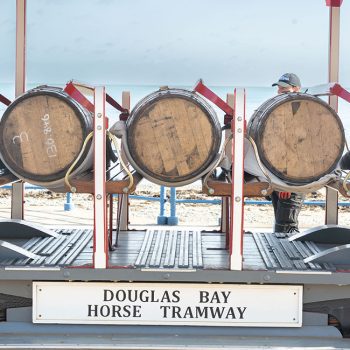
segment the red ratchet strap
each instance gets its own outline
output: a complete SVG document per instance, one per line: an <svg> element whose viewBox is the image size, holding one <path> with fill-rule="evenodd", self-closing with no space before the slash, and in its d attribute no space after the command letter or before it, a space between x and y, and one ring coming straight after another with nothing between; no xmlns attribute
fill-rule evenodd
<svg viewBox="0 0 350 350"><path fill-rule="evenodd" d="M122 107L118 102L113 99L110 95L106 94L106 102L110 104L110 105L118 110L123 113L128 113L128 110Z"/></svg>
<svg viewBox="0 0 350 350"><path fill-rule="evenodd" d="M77 89L72 82L69 82L64 89L65 92L78 102L89 111L92 113L94 113L94 105Z"/></svg>
<svg viewBox="0 0 350 350"><path fill-rule="evenodd" d="M1 94L0 95L0 102L1 102L7 106L9 106L11 103L11 101Z"/></svg>
<svg viewBox="0 0 350 350"><path fill-rule="evenodd" d="M199 93L212 102L222 110L228 115L232 117L233 117L234 111L231 107L212 91L207 87L203 84L202 80L199 80L199 81L193 90Z"/></svg>
<svg viewBox="0 0 350 350"><path fill-rule="evenodd" d="M109 95L107 93L106 95L106 99L107 103L108 103L113 107L120 111L121 113L119 117L120 120L125 121L127 120L129 116L129 110L123 107Z"/></svg>
<svg viewBox="0 0 350 350"><path fill-rule="evenodd" d="M350 92L345 89L340 85L336 83L330 89L330 93L339 97L340 97L345 100L349 103L350 103Z"/></svg>
<svg viewBox="0 0 350 350"><path fill-rule="evenodd" d="M69 82L66 86L64 90L67 93L78 102L88 110L93 113L94 113L94 105L76 88L72 82ZM122 107L118 102L113 99L110 95L106 94L106 102L121 112L120 119L122 120L126 120L129 115L129 114L128 110Z"/></svg>

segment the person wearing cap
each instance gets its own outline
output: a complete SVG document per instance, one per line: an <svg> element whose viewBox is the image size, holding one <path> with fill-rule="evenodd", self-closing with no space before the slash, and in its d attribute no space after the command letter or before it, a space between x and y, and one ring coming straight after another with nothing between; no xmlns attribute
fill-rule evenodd
<svg viewBox="0 0 350 350"><path fill-rule="evenodd" d="M287 232L285 233L299 232L298 223L298 218L305 195L298 193L282 192L272 191L271 198L274 210L275 218L274 232ZM301 88L301 83L299 77L293 73L286 73L281 76L277 82L271 85L278 87L278 94L287 93L299 92Z"/></svg>
<svg viewBox="0 0 350 350"><path fill-rule="evenodd" d="M278 94L285 93L295 92L299 92L301 88L301 83L299 78L296 74L292 73L284 73L279 79L276 83L272 84L272 86L277 86L278 88Z"/></svg>

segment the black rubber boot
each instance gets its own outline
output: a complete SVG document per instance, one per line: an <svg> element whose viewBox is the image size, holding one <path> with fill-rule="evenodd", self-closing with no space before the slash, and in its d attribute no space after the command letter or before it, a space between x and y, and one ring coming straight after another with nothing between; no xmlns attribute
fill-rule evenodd
<svg viewBox="0 0 350 350"><path fill-rule="evenodd" d="M283 233L299 232L298 223L298 216L300 212L305 196L304 194L296 193L291 193L291 197L288 199L280 199L278 196L278 192L272 192L271 197L275 214L275 219L274 232L285 232Z"/></svg>

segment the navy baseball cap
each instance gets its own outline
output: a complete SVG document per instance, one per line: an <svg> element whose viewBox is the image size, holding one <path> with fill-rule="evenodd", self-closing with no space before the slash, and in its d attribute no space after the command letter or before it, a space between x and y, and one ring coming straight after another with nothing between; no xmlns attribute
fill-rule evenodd
<svg viewBox="0 0 350 350"><path fill-rule="evenodd" d="M286 73L282 75L276 83L272 84L272 86L278 86L287 87L291 86L296 87L301 87L301 83L299 78L296 74L292 73Z"/></svg>

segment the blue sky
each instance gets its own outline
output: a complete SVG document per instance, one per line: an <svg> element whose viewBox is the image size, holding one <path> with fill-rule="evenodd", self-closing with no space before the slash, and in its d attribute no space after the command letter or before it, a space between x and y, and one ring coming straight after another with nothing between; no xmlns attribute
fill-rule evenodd
<svg viewBox="0 0 350 350"><path fill-rule="evenodd" d="M44 83L61 83L73 78L78 80L102 84L149 84L192 85L201 77L209 85L254 86L270 86L283 72L295 72L300 76L304 87L327 82L328 46L328 23L329 9L325 4L325 0L174 0L27 0L27 82ZM14 80L15 36L15 0L0 0L0 82L10 82ZM350 31L350 0L345 0L341 10L341 58L340 81L344 86L350 86L350 42L347 36Z"/></svg>

